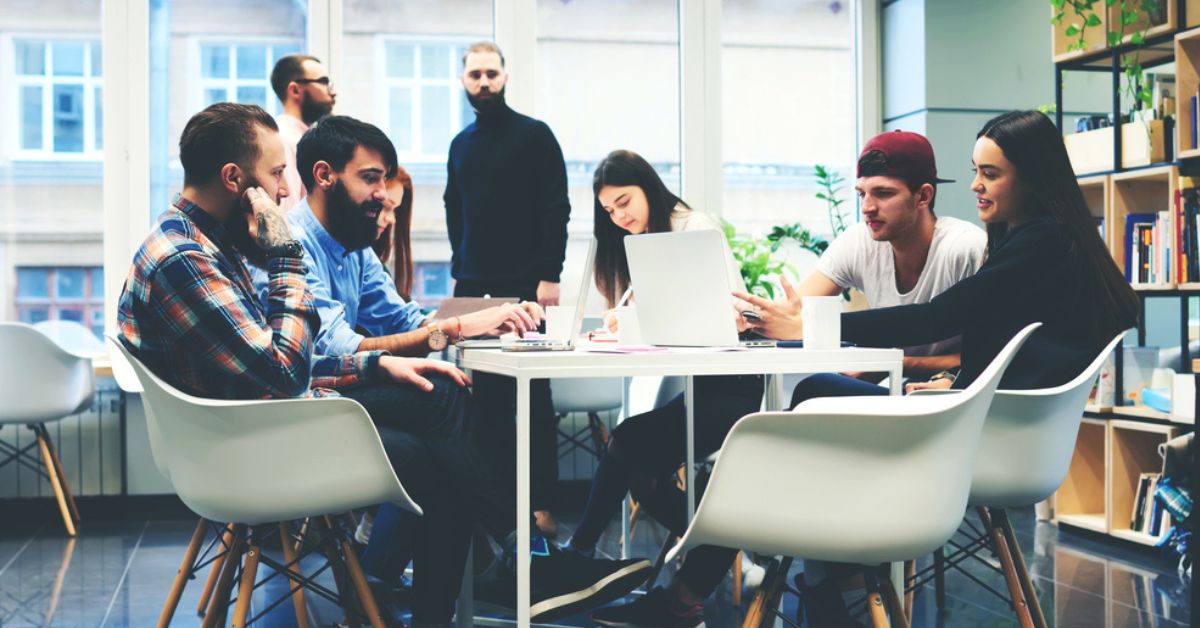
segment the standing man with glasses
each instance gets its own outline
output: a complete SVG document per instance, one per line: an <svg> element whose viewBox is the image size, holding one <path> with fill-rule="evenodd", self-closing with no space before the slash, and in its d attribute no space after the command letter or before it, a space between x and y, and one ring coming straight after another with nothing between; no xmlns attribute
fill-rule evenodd
<svg viewBox="0 0 1200 628"><path fill-rule="evenodd" d="M299 54L294 54L279 58L271 74L271 86L283 106L283 113L275 117L284 146L287 164L285 179L291 195L283 200L279 206L286 211L307 196L297 168L296 150L299 140L308 129L319 120L331 113L336 99L336 91L326 69L316 57Z"/></svg>

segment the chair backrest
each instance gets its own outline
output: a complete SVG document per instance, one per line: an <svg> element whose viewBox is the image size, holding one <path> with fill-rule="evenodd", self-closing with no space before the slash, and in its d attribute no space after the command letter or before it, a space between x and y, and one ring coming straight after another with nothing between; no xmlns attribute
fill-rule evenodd
<svg viewBox="0 0 1200 628"><path fill-rule="evenodd" d="M1084 408L1096 377L1105 360L1127 332L1122 332L1111 340L1093 361L1077 377L1057 387L1032 390L1000 390L996 392L982 432L970 498L971 505L998 507L1016 507L1037 503L1052 494L1064 480L1069 466Z"/></svg>
<svg viewBox="0 0 1200 628"><path fill-rule="evenodd" d="M62 348L77 355L95 358L107 354L104 342L89 329L77 322L68 320L49 320L35 323L33 327L51 339Z"/></svg>
<svg viewBox="0 0 1200 628"><path fill-rule="evenodd" d="M143 394L143 388L132 365L126 357L126 353L122 349L120 342L111 336L105 338L109 351L113 375L119 386L124 392L131 394ZM165 451L154 410L149 403L142 403L142 407L146 420L148 439L153 461L157 470L165 478L170 479L170 473L166 458Z"/></svg>
<svg viewBox="0 0 1200 628"><path fill-rule="evenodd" d="M922 555L944 544L961 522L967 502L980 431L1002 372L1038 324L1030 325L1016 335L970 387L957 395L918 397L854 397L820 398L806 401L790 412L753 413L741 419L726 438L708 486L690 528L674 551L701 544L735 547L770 555L784 555L841 562L876 563L905 560Z"/></svg>
<svg viewBox="0 0 1200 628"><path fill-rule="evenodd" d="M151 408L147 418L157 423L163 456L169 469L168 475L178 495L194 512L210 520L254 524L339 512L389 501L416 514L422 512L405 491L393 471L376 430L365 410L356 402L345 398L244 401L202 399L179 391L156 376L129 352L118 338L113 342L133 368L143 388L143 402Z"/></svg>
<svg viewBox="0 0 1200 628"><path fill-rule="evenodd" d="M84 410L92 403L94 390L94 377L91 356L77 354L55 343L52 339L31 326L21 323L0 323L0 400L0 424L40 422L56 420Z"/></svg>

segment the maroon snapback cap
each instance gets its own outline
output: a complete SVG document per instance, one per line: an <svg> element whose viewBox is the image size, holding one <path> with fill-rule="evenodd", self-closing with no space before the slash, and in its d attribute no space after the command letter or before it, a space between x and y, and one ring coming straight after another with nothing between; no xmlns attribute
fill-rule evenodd
<svg viewBox="0 0 1200 628"><path fill-rule="evenodd" d="M879 134L869 140L862 149L857 168L857 177L882 176L901 178L912 181L935 183L949 183L955 181L938 177L933 149L926 137L916 133L897 130ZM879 159L870 159L864 168L863 157L872 152L879 153Z"/></svg>

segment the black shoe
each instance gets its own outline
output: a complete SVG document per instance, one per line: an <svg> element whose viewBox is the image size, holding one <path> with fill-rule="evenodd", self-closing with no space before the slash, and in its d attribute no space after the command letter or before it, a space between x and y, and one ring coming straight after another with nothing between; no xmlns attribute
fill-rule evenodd
<svg viewBox="0 0 1200 628"><path fill-rule="evenodd" d="M593 622L603 626L631 628L640 627L667 628L695 628L704 626L703 605L685 606L663 587L656 587L647 594L630 603L596 610L592 615Z"/></svg>
<svg viewBox="0 0 1200 628"><path fill-rule="evenodd" d="M531 539L531 619L540 622L550 621L605 604L622 597L630 592L646 579L652 567L649 561L642 559L618 560L603 560L589 559L563 550L555 544L541 537ZM492 577L476 579L476 599L514 609L516 597L516 575L514 553L511 546Z"/></svg>
<svg viewBox="0 0 1200 628"><path fill-rule="evenodd" d="M861 628L862 624L855 620L849 613L839 588L832 578L827 578L816 586L807 585L801 572L794 577L794 583L800 594L800 603L797 609L797 621L803 620L803 625L807 627L834 628Z"/></svg>

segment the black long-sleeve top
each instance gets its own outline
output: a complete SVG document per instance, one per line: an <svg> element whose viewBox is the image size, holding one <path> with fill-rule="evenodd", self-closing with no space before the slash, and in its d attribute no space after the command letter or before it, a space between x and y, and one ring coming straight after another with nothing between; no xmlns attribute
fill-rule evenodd
<svg viewBox="0 0 1200 628"><path fill-rule="evenodd" d="M518 282L559 281L564 259L570 210L563 154L550 128L543 122L504 107L481 115L455 137L450 146L446 187L444 197L448 231L452 248L452 276L458 280Z"/></svg>
<svg viewBox="0 0 1200 628"><path fill-rule="evenodd" d="M1099 296L1084 288L1076 272L1092 272L1081 265L1060 225L1048 219L1033 219L1012 227L997 245L977 274L956 284L927 303L842 314L842 338L864 346L913 346L962 335L962 369L954 388L964 388L976 379L1018 330L1035 321L1044 325L1028 340L1004 374L1000 387L1008 389L1032 389L1061 385L1079 374L1111 338L1096 341L1081 323L1087 309L1096 307Z"/></svg>

